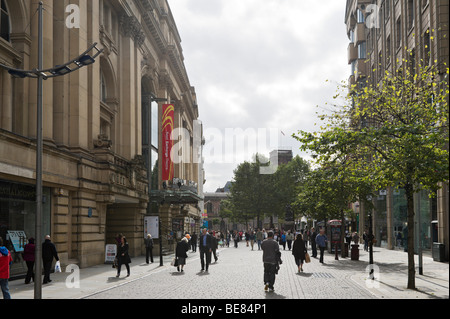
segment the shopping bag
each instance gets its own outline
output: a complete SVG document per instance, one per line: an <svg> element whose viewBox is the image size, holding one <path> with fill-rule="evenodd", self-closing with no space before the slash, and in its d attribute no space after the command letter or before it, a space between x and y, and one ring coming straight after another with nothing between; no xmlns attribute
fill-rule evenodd
<svg viewBox="0 0 450 319"><path fill-rule="evenodd" d="M178 262L178 258L174 258L171 263L171 266L175 266L175 267L179 266Z"/></svg>
<svg viewBox="0 0 450 319"><path fill-rule="evenodd" d="M61 272L61 270L60 261L57 261L55 265L55 269L54 272L57 273Z"/></svg>
<svg viewBox="0 0 450 319"><path fill-rule="evenodd" d="M305 253L305 261L306 263L310 263L311 259L310 261L310 257L308 253Z"/></svg>

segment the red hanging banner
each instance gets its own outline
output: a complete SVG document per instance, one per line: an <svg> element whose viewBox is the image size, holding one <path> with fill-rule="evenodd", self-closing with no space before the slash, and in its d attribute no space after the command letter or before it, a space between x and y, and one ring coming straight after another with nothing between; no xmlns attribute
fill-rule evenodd
<svg viewBox="0 0 450 319"><path fill-rule="evenodd" d="M171 137L172 133L174 129L174 105L170 104L163 105L162 120L162 156L161 160L162 174L162 180L167 181L172 180L174 176L174 165L171 159L171 153L173 146L173 141Z"/></svg>

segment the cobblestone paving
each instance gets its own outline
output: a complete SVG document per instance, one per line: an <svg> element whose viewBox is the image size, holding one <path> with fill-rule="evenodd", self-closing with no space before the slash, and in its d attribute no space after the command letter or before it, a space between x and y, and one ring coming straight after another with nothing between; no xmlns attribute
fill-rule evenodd
<svg viewBox="0 0 450 319"><path fill-rule="evenodd" d="M318 260L313 258L310 264L304 264L304 273L298 273L291 251L282 251L282 258L283 262L275 283L275 292L264 292L263 274L262 251L252 250L241 242L238 248L231 247L219 248L220 253L218 262L210 264L208 273L200 271L199 253L190 253L183 273L177 271L175 267L164 267L136 280L127 283L123 278L115 279L115 273L108 274L110 280L124 280L123 285L89 296L88 299L104 299L117 298L140 299L301 299L366 299L377 298L361 285L350 278L359 272L364 273L366 263L345 259L334 261L334 255L325 254L325 265L320 264Z"/></svg>

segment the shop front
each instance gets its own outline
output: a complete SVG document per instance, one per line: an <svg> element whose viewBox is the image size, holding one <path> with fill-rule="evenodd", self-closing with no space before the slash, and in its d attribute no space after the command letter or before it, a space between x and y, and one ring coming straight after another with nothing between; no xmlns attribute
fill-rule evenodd
<svg viewBox="0 0 450 319"><path fill-rule="evenodd" d="M4 180L0 180L0 237L2 237L5 245L11 252L13 259L13 263L11 267L11 277L18 276L25 274L27 270L26 264L23 259L23 253L24 245L28 243L28 239L35 236L36 206L36 189L34 185L23 184ZM43 187L43 209L42 234L50 234L51 196L51 189ZM40 244L43 240L36 240L36 244Z"/></svg>

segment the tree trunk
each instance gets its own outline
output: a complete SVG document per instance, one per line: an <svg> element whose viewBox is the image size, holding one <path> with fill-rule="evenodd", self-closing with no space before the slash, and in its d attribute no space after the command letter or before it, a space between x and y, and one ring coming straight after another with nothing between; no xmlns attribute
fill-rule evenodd
<svg viewBox="0 0 450 319"><path fill-rule="evenodd" d="M413 187L410 183L405 186L406 197L407 199L407 218L408 236L407 240L408 258L408 282L407 289L416 289L415 282L415 273L414 250L414 228L415 230L414 223L414 196Z"/></svg>

